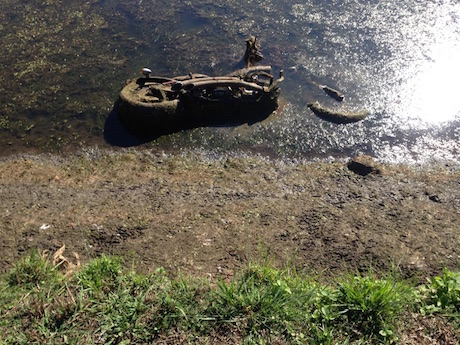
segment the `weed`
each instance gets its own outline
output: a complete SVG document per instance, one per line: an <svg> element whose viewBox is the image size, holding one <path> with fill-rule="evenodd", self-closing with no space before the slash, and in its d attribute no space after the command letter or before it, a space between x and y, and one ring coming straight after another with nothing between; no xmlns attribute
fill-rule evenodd
<svg viewBox="0 0 460 345"><path fill-rule="evenodd" d="M439 312L443 312L460 320L460 272L454 272L444 267L441 276L436 276L430 279L428 284L421 286L419 290L422 295L422 302L421 313L424 315Z"/></svg>

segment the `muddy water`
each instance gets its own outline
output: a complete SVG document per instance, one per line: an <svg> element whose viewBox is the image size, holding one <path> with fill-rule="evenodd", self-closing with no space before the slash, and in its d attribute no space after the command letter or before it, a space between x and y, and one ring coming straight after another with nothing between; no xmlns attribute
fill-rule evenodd
<svg viewBox="0 0 460 345"><path fill-rule="evenodd" d="M358 0L250 1L200 0L175 4L162 0L77 0L70 2L55 0L3 0L0 4L0 32L3 48L0 54L0 148L3 155L15 152L62 152L90 146L136 146L167 150L197 149L211 152L233 150L260 152L267 155L310 158L338 157L367 153L386 161L459 160L460 104L456 84L460 76L460 4L453 0L362 1ZM121 128L113 111L115 101L125 79L137 76L141 67L148 66L157 74L169 76L191 72L219 75L238 67L244 51L244 39L253 34L259 37L266 64L272 65L276 73L284 68L286 78L282 88L282 108L263 122L247 125L191 129L147 141L132 137ZM327 106L353 110L366 109L371 112L365 121L344 125L331 124L315 117L306 104L315 100ZM345 102L339 103L325 94L318 86L324 83L345 93Z"/></svg>

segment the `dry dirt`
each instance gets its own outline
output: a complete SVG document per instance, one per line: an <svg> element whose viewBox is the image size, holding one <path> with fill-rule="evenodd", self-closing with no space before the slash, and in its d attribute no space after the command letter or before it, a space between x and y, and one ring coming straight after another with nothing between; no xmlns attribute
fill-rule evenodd
<svg viewBox="0 0 460 345"><path fill-rule="evenodd" d="M415 276L420 279L440 273L443 265L456 269L460 253L460 168L456 165L423 167L383 166L380 174L359 175L349 170L345 162L297 162L267 159L259 156L232 156L209 159L205 155L194 153L173 155L143 151L103 152L96 149L66 157L45 155L7 157L0 160L0 271L7 271L18 258L32 248L54 252L65 243L67 256L76 251L83 262L102 253L121 255L139 271L149 272L162 265L170 272L182 272L204 277L230 277L236 268L268 257L277 265L292 263L298 268L327 277L348 270L366 270L370 265L379 269L387 269L396 264L405 276Z"/></svg>

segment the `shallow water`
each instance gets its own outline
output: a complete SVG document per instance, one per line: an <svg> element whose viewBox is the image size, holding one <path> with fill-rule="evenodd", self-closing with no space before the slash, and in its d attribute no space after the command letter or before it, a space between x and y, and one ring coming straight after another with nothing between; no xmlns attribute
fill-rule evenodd
<svg viewBox="0 0 460 345"><path fill-rule="evenodd" d="M75 0L70 3L56 0L27 1L23 0L3 0L0 4L0 27L4 48L0 56L0 124L2 153L33 151L37 152L61 152L94 145L135 146L176 151L189 148L212 151L242 150L261 153L265 155L310 158L344 157L365 152L385 161L420 162L434 159L459 161L460 99L457 95L456 83L460 76L460 3L445 0L371 1L349 0L269 1L197 1L172 4L168 1L126 0ZM216 75L227 73L238 67L244 52L244 39L251 35L258 35L265 58L264 63L272 65L276 73L284 68L286 78L282 86L282 108L261 123L230 127L197 128L161 137L147 143L132 137L121 129L112 110L124 80L137 76L141 67L148 66L158 75L172 76L192 71ZM317 118L306 105L315 99L330 107L370 110L370 115L362 122L345 125L329 123ZM329 97L319 88L318 84L326 84L343 92L347 98L341 104Z"/></svg>

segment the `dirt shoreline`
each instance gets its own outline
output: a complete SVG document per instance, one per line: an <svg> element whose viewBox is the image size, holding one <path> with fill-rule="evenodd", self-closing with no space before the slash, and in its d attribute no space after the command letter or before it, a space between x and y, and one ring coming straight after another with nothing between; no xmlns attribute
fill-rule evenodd
<svg viewBox="0 0 460 345"><path fill-rule="evenodd" d="M54 252L65 243L69 259L75 251L83 262L103 253L120 255L138 271L149 272L162 265L171 272L180 272L205 277L230 277L235 269L268 256L277 266L291 262L298 268L328 276L350 270L367 270L369 265L381 269L388 269L395 263L405 276L415 276L421 279L440 273L443 265L456 270L460 255L460 165L413 167L398 165L382 165L382 173L362 176L350 171L345 162L298 162L269 159L258 156L232 155L210 159L209 155L194 153L174 155L131 150L120 152L93 150L65 157L50 155L14 156L0 159L0 237L0 271L7 271L16 259L32 248Z"/></svg>

